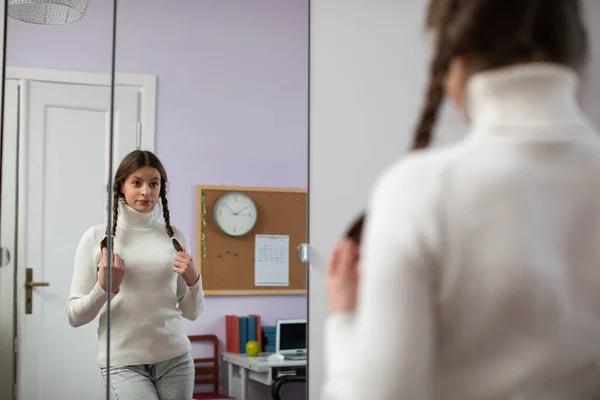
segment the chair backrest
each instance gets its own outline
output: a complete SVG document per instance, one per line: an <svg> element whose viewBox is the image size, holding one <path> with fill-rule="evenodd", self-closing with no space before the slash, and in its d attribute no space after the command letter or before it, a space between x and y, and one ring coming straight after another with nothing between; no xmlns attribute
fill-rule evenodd
<svg viewBox="0 0 600 400"><path fill-rule="evenodd" d="M213 357L198 358L194 358L195 370L195 385L213 385L213 393L219 393L219 345L217 336L212 334L208 335L198 335L188 336L191 342L211 342L213 346Z"/></svg>

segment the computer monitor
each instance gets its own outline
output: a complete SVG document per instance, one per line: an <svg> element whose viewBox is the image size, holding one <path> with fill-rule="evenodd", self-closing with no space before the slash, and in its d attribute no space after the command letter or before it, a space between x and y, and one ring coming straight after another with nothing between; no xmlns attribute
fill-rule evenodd
<svg viewBox="0 0 600 400"><path fill-rule="evenodd" d="M306 335L307 319L282 319L277 321L276 330L276 353L286 356L299 356L306 355Z"/></svg>

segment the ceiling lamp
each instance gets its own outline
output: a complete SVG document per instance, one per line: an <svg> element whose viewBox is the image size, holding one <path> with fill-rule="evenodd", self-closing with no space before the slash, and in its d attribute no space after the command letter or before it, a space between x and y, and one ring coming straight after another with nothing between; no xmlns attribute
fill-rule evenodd
<svg viewBox="0 0 600 400"><path fill-rule="evenodd" d="M36 24L49 25L59 25L71 23L80 20L86 14L88 5L88 0L8 0L7 6L8 8L8 15L13 18L24 22Z"/></svg>

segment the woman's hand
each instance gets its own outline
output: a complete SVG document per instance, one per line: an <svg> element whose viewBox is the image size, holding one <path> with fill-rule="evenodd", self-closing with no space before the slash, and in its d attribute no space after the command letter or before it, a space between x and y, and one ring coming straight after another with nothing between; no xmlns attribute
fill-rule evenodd
<svg viewBox="0 0 600 400"><path fill-rule="evenodd" d="M191 256L185 252L185 248L182 247L183 251L178 252L175 258L174 263L174 272L178 273L184 280L188 286L192 286L198 282L199 278L199 274L195 268L193 260Z"/></svg>
<svg viewBox="0 0 600 400"><path fill-rule="evenodd" d="M359 248L356 243L348 239L344 239L338 243L333 252L328 264L326 278L326 289L329 301L329 313L355 312L358 298L358 284Z"/></svg>
<svg viewBox="0 0 600 400"><path fill-rule="evenodd" d="M113 254L111 269L111 290L113 294L116 294L119 290L120 285L123 279L125 271L125 264L118 254L114 253ZM98 281L101 287L107 292L107 280L108 258L107 248L105 246L102 250L102 255L98 267Z"/></svg>

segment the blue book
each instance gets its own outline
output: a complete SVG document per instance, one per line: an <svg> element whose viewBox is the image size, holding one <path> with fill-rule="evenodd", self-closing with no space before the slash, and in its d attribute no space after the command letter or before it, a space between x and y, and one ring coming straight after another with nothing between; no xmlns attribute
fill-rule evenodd
<svg viewBox="0 0 600 400"><path fill-rule="evenodd" d="M263 331L268 343L266 347L266 351L270 353L274 353L275 352L276 332L276 327L274 326L263 326Z"/></svg>
<svg viewBox="0 0 600 400"><path fill-rule="evenodd" d="M249 318L248 317L240 316L240 353L242 354L246 354L246 345L248 341L248 322Z"/></svg>
<svg viewBox="0 0 600 400"><path fill-rule="evenodd" d="M263 330L266 336L267 335L271 334L275 335L276 333L276 327L274 326L265 326L264 325Z"/></svg>
<svg viewBox="0 0 600 400"><path fill-rule="evenodd" d="M250 341L256 341L257 339L256 335L257 333L257 329L256 325L257 321L255 317L249 316L248 319L248 336L247 340Z"/></svg>

